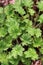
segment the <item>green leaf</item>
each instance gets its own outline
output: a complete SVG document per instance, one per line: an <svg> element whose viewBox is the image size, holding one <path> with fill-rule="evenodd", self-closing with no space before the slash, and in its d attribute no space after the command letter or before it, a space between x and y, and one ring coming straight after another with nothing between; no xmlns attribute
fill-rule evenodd
<svg viewBox="0 0 43 65"><path fill-rule="evenodd" d="M3 9L4 8L0 7L0 13L3 13Z"/></svg>
<svg viewBox="0 0 43 65"><path fill-rule="evenodd" d="M4 13L8 16L13 16L14 12L13 10L13 6L11 5L6 5L8 6L4 7Z"/></svg>
<svg viewBox="0 0 43 65"><path fill-rule="evenodd" d="M33 9L29 9L29 12L31 16L33 16L35 12Z"/></svg>
<svg viewBox="0 0 43 65"><path fill-rule="evenodd" d="M21 61L23 62L23 64L27 65L31 65L31 60L23 57L22 59L21 57Z"/></svg>
<svg viewBox="0 0 43 65"><path fill-rule="evenodd" d="M11 18L9 17L6 22L6 24L8 27L8 31L11 37L12 35L12 38L17 38L17 35L18 37L21 33L21 31L19 27L19 23L15 21L17 20L13 19L15 18Z"/></svg>
<svg viewBox="0 0 43 65"><path fill-rule="evenodd" d="M0 27L2 23L3 25L5 23L4 19L5 21L5 14L1 13L0 16Z"/></svg>
<svg viewBox="0 0 43 65"><path fill-rule="evenodd" d="M38 56L36 52L33 48L29 48L28 50L24 52L26 58L32 58L30 59L34 60L38 59Z"/></svg>
<svg viewBox="0 0 43 65"><path fill-rule="evenodd" d="M23 5L27 7L31 8L33 4L33 1L31 0L22 0Z"/></svg>
<svg viewBox="0 0 43 65"><path fill-rule="evenodd" d="M30 27L28 26L27 30L28 34L31 34L29 35L34 36L34 30L36 30L32 27Z"/></svg>
<svg viewBox="0 0 43 65"><path fill-rule="evenodd" d="M23 46L26 45L31 44L32 39L30 35L26 33L24 33L21 38L22 42L23 40L22 44Z"/></svg>
<svg viewBox="0 0 43 65"><path fill-rule="evenodd" d="M18 56L22 56L23 54L24 49L21 45L17 45L12 49L11 53L11 57L12 56L16 59Z"/></svg>
<svg viewBox="0 0 43 65"><path fill-rule="evenodd" d="M4 37L7 33L7 28L5 27L1 27L0 30L0 37Z"/></svg>
<svg viewBox="0 0 43 65"><path fill-rule="evenodd" d="M39 17L38 21L41 23L43 23L43 15L42 13Z"/></svg>
<svg viewBox="0 0 43 65"><path fill-rule="evenodd" d="M42 10L43 12L43 1L41 1L37 2L38 5L37 6L41 12Z"/></svg>
<svg viewBox="0 0 43 65"><path fill-rule="evenodd" d="M9 63L12 65L18 65L19 61L18 57L17 59L13 59L15 58L9 56L8 59Z"/></svg>
<svg viewBox="0 0 43 65"><path fill-rule="evenodd" d="M23 1L20 0L16 1L14 5L15 11L22 15L26 13L25 12L21 4L22 2Z"/></svg>
<svg viewBox="0 0 43 65"><path fill-rule="evenodd" d="M0 54L0 59L1 65L8 65L8 63L7 54L3 53Z"/></svg>
<svg viewBox="0 0 43 65"><path fill-rule="evenodd" d="M20 14L22 15L26 13L25 12L24 10L21 6L17 6L15 9L15 11L16 11Z"/></svg>
<svg viewBox="0 0 43 65"><path fill-rule="evenodd" d="M35 34L37 38L41 36L41 31L38 27L36 30L35 28Z"/></svg>
<svg viewBox="0 0 43 65"><path fill-rule="evenodd" d="M33 46L38 48L39 46L40 48L43 43L42 38L35 38L33 41Z"/></svg>
<svg viewBox="0 0 43 65"><path fill-rule="evenodd" d="M0 41L0 52L4 51L2 50L6 50L13 45L11 44L12 42L12 37L11 36L7 36L5 39Z"/></svg>
<svg viewBox="0 0 43 65"><path fill-rule="evenodd" d="M32 26L32 21L27 19L24 19L24 20L20 22L20 29L23 30L27 30L28 27Z"/></svg>
<svg viewBox="0 0 43 65"><path fill-rule="evenodd" d="M23 22L25 22L28 26L32 26L32 21L28 19L24 19Z"/></svg>

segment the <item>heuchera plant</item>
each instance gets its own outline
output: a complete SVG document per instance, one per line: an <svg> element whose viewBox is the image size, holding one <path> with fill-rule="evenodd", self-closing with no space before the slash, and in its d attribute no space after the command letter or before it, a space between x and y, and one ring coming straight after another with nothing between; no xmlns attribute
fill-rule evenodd
<svg viewBox="0 0 43 65"><path fill-rule="evenodd" d="M43 65L43 62L42 64L43 60L43 0L37 1L39 0L0 0L0 65L20 65L20 63L23 65Z"/></svg>

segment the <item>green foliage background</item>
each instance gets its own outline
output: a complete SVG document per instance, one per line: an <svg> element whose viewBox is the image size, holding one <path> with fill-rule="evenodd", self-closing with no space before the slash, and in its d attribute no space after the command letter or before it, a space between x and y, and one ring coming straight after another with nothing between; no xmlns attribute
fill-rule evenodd
<svg viewBox="0 0 43 65"><path fill-rule="evenodd" d="M39 9L39 11L37 15L37 16L34 17L34 16L36 13L36 12L33 8L34 1L30 0L16 0L14 4L12 5L10 4L4 7L0 7L0 64L3 65L11 65L9 64L14 65L18 65L18 64L20 60L23 64L27 65L31 65L31 61L40 59L43 60L43 34L42 36L43 31L42 31L41 27L43 23L43 13L40 15L39 16L40 12L43 12L43 1L42 0L36 3L38 4L36 5ZM36 49L38 49L38 53L37 50Z"/></svg>

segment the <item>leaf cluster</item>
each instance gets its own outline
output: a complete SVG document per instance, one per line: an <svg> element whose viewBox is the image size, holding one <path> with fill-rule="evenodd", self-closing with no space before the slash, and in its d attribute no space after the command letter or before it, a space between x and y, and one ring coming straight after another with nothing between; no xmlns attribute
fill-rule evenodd
<svg viewBox="0 0 43 65"><path fill-rule="evenodd" d="M16 0L14 4L10 5L12 4L10 4L4 7L0 7L0 61L1 65L11 65L9 64L14 65L18 65L20 61L24 64L27 65L31 65L31 61L35 61L36 60L41 59L41 55L43 55L43 32L42 28L43 20L43 13L40 14L40 12L43 12L43 1L42 0L37 2L36 5L37 8L39 9L38 14L37 13L35 10L34 9L34 1L32 0ZM36 16L35 17L36 13L38 15Z"/></svg>

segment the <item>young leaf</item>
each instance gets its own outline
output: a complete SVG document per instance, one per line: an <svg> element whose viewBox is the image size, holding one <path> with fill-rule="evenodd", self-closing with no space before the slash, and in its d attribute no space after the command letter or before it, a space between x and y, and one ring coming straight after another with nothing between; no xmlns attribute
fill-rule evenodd
<svg viewBox="0 0 43 65"><path fill-rule="evenodd" d="M25 45L31 44L32 39L30 35L26 33L22 35L21 40L23 41L22 43L23 47Z"/></svg>
<svg viewBox="0 0 43 65"><path fill-rule="evenodd" d="M3 13L3 9L4 8L0 7L0 13Z"/></svg>
<svg viewBox="0 0 43 65"><path fill-rule="evenodd" d="M8 18L6 22L6 24L8 27L8 31L11 37L12 35L12 38L17 38L17 36L21 34L21 31L19 27L19 23L15 21L18 21L13 18Z"/></svg>
<svg viewBox="0 0 43 65"><path fill-rule="evenodd" d="M41 30L37 28L36 30L35 28L35 34L37 38L41 36Z"/></svg>
<svg viewBox="0 0 43 65"><path fill-rule="evenodd" d="M36 52L33 48L29 48L28 50L24 52L26 58L31 58L33 60L37 60L38 58L38 56Z"/></svg>
<svg viewBox="0 0 43 65"><path fill-rule="evenodd" d="M31 0L22 0L23 5L27 7L31 8L33 4L33 1Z"/></svg>
<svg viewBox="0 0 43 65"><path fill-rule="evenodd" d="M41 12L42 10L43 12L43 0L41 1L40 1L36 4L38 4L37 6Z"/></svg>
<svg viewBox="0 0 43 65"><path fill-rule="evenodd" d="M12 44L12 37L10 36L8 36L4 39L0 40L0 52L4 52L3 51L8 49L8 48L12 46L11 42Z"/></svg>
<svg viewBox="0 0 43 65"><path fill-rule="evenodd" d="M0 59L1 65L8 65L8 63L7 54L3 53L0 53Z"/></svg>
<svg viewBox="0 0 43 65"><path fill-rule="evenodd" d="M24 49L21 45L17 45L12 49L11 53L11 57L12 56L16 59L18 56L22 56L23 54Z"/></svg>
<svg viewBox="0 0 43 65"><path fill-rule="evenodd" d="M31 16L33 16L35 12L33 9L29 9L29 12Z"/></svg>
<svg viewBox="0 0 43 65"><path fill-rule="evenodd" d="M7 33L7 28L5 27L1 27L0 30L0 37L4 37Z"/></svg>
<svg viewBox="0 0 43 65"><path fill-rule="evenodd" d="M40 48L43 43L42 39L40 38L35 38L33 41L33 46L38 48L39 46Z"/></svg>
<svg viewBox="0 0 43 65"><path fill-rule="evenodd" d="M38 21L41 23L43 23L43 13L41 16L40 14Z"/></svg>
<svg viewBox="0 0 43 65"><path fill-rule="evenodd" d="M21 60L23 63L23 64L27 65L31 65L31 63L30 59L29 59L22 57Z"/></svg>
<svg viewBox="0 0 43 65"><path fill-rule="evenodd" d="M13 59L15 58L9 56L8 59L9 63L12 65L18 65L19 61L18 57L17 59Z"/></svg>
<svg viewBox="0 0 43 65"><path fill-rule="evenodd" d="M27 30L28 34L31 34L29 35L34 36L34 30L36 30L32 27L28 27Z"/></svg>

